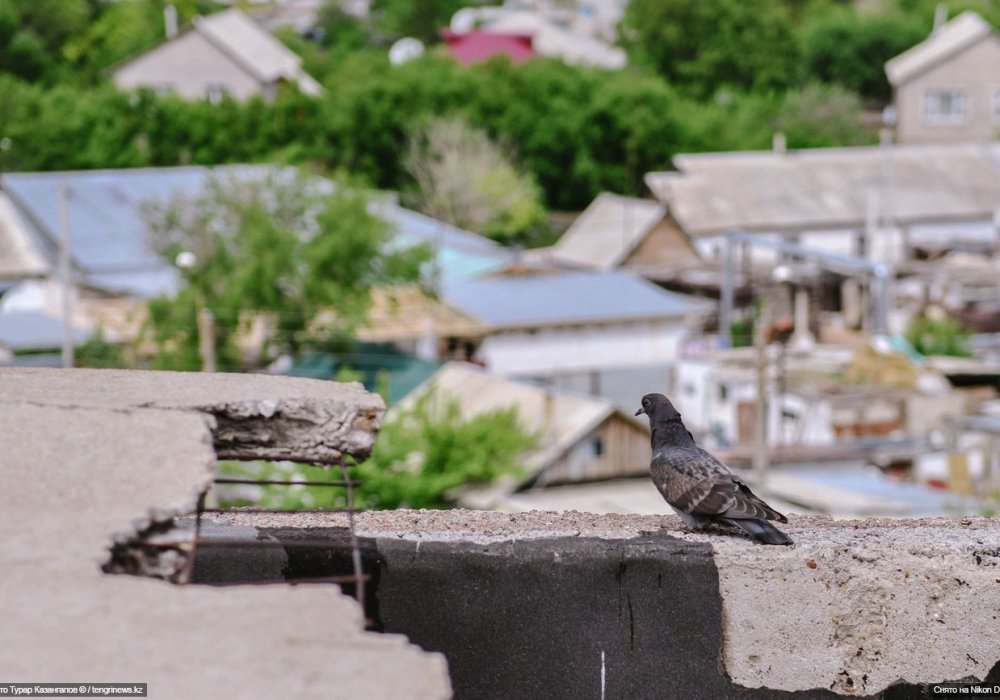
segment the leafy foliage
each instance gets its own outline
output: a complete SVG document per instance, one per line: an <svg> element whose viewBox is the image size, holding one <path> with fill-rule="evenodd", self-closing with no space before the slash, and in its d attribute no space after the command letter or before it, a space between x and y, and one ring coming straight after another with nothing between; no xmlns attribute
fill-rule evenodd
<svg viewBox="0 0 1000 700"><path fill-rule="evenodd" d="M532 177L519 171L501 148L490 140L485 132L471 128L462 120L455 118L437 118L412 135L404 165L416 182L416 191L413 199L418 209L429 215L460 227L479 232L503 242L524 241L532 230L545 224L545 212L540 200L541 194Z"/></svg>
<svg viewBox="0 0 1000 700"><path fill-rule="evenodd" d="M428 252L421 248L387 251L389 234L386 224L367 211L365 198L354 192L323 193L315 182L293 177L285 170L271 176L212 179L201 196L148 204L146 212L157 249L171 264L182 253L195 255L186 273L187 285L175 298L158 298L149 304L151 338L158 346L157 367L181 369L198 369L197 315L200 308L209 308L215 316L218 363L223 370L254 364L258 358L241 355L235 341L254 324L264 324L269 341L265 357L321 344L324 339L349 332L368 307L370 289L377 284L415 280Z"/></svg>
<svg viewBox="0 0 1000 700"><path fill-rule="evenodd" d="M957 321L949 317L938 317L924 315L914 317L906 331L905 338L921 355L943 355L963 357L972 357L968 345L968 341L971 334Z"/></svg>
<svg viewBox="0 0 1000 700"><path fill-rule="evenodd" d="M706 97L723 88L764 90L786 88L795 84L798 78L799 53L791 17L785 6L773 0L632 0L627 7L622 24L623 41L633 60L653 68L674 84L697 96Z"/></svg>
<svg viewBox="0 0 1000 700"><path fill-rule="evenodd" d="M838 85L859 95L864 99L884 103L891 99L891 90L884 71L885 62L926 38L927 30L925 24L913 17L895 14L885 15L871 15L859 14L845 8L839 8L810 21L803 31L802 45L807 74L814 80Z"/></svg>
<svg viewBox="0 0 1000 700"><path fill-rule="evenodd" d="M465 483L487 483L503 475L519 473L521 456L537 442L537 437L523 431L514 408L482 413L470 418L463 417L458 402L445 394L427 393L409 407L395 412L383 426L370 459L350 468L351 477L362 481L357 491L358 507L388 509L399 507L440 508L448 505L447 492ZM265 488L262 505L275 508L339 508L345 505L343 490L319 487L283 488ZM230 474L252 474L256 478L272 478L314 480L329 479L331 474L322 468L288 463L262 466L225 463L222 468Z"/></svg>

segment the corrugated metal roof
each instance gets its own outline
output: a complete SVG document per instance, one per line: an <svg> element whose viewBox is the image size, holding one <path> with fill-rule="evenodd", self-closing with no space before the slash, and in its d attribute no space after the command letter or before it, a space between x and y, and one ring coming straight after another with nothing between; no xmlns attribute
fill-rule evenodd
<svg viewBox="0 0 1000 700"><path fill-rule="evenodd" d="M205 17L197 17L194 21L195 30L234 59L260 81L268 83L283 79L298 83L304 93L315 95L321 91L319 84L301 70L301 58L285 46L241 11L234 8Z"/></svg>
<svg viewBox="0 0 1000 700"><path fill-rule="evenodd" d="M993 28L979 15L972 11L965 11L932 33L929 38L890 60L884 65L890 84L897 86L903 83L993 34Z"/></svg>
<svg viewBox="0 0 1000 700"><path fill-rule="evenodd" d="M676 156L674 162L680 172L657 172L646 174L647 185L689 235L714 234L736 229L760 231L843 229L864 227L870 196L882 196L886 215L900 225L958 220L991 219L1000 202L1000 143L983 144L949 144L819 149L786 152L740 152Z"/></svg>
<svg viewBox="0 0 1000 700"><path fill-rule="evenodd" d="M457 282L445 285L443 295L446 301L495 328L533 328L545 326L666 318L709 312L715 306L711 302L664 290L630 273L622 271L589 272L550 271L535 274L499 276Z"/></svg>
<svg viewBox="0 0 1000 700"><path fill-rule="evenodd" d="M659 202L603 192L599 194L566 231L550 251L553 259L567 264L596 269L609 269L619 266L666 213L666 208Z"/></svg>
<svg viewBox="0 0 1000 700"><path fill-rule="evenodd" d="M46 314L34 311L13 311L0 314L0 346L4 346L16 352L25 351L50 350L61 347L63 340L63 326L61 321ZM83 342L87 335L79 329L74 329L73 333L76 343Z"/></svg>
<svg viewBox="0 0 1000 700"><path fill-rule="evenodd" d="M141 208L147 201L167 201L179 195L198 196L212 175L228 179L261 179L270 175L293 176L293 170L267 165L235 165L210 168L201 166L41 173L8 173L0 177L0 184L18 210L34 245L34 253L53 265L59 236L59 188L64 182L70 190L71 254L84 282L103 289L146 298L175 292L178 282L176 269L162 260L150 246L149 233ZM387 221L396 235L393 245L401 248L427 242L436 252L433 272L443 280L461 279L498 269L509 262L512 252L487 239L385 201L372 201L371 212ZM335 184L326 180L316 180L317 192L334 192Z"/></svg>
<svg viewBox="0 0 1000 700"><path fill-rule="evenodd" d="M536 473L549 466L578 441L618 411L612 402L593 397L550 391L540 387L500 378L472 365L452 362L445 365L426 382L399 404L399 408L410 407L420 397L431 391L436 391L444 397L453 397L460 404L462 416L467 419L483 413L514 407L517 411L519 423L526 431L539 434L537 446L525 457L524 464Z"/></svg>

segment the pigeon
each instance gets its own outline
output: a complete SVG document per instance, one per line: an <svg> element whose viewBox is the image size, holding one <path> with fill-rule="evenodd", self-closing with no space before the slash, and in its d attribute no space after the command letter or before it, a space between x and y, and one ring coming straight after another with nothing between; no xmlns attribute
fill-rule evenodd
<svg viewBox="0 0 1000 700"><path fill-rule="evenodd" d="M788 519L755 495L744 482L719 460L698 446L684 424L679 413L666 396L655 392L644 396L636 416L643 414L648 416L652 433L652 457L650 468L652 481L666 501L690 529L697 529L713 523L722 523L738 527L763 544L791 545L794 541L768 521L772 519L786 524Z"/></svg>

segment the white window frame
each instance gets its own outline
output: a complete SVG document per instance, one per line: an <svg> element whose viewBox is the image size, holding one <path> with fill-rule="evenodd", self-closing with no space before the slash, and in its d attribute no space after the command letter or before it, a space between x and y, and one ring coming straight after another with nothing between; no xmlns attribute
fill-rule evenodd
<svg viewBox="0 0 1000 700"><path fill-rule="evenodd" d="M220 104L228 93L228 91L225 86L221 84L214 83L208 85L205 90L205 99L212 104Z"/></svg>
<svg viewBox="0 0 1000 700"><path fill-rule="evenodd" d="M924 94L922 108L923 118L926 123L936 126L949 126L966 124L969 120L970 112L969 98L964 90L955 88L927 90Z"/></svg>

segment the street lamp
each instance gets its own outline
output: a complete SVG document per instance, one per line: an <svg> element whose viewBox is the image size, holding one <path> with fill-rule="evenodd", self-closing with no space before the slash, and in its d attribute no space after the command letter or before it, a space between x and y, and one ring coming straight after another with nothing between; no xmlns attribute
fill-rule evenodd
<svg viewBox="0 0 1000 700"><path fill-rule="evenodd" d="M194 287L196 301L198 344L203 372L216 372L215 344L215 325L213 313L207 306L200 290L193 282L193 273L198 263L197 255L191 251L184 250L178 253L175 259L175 264Z"/></svg>

